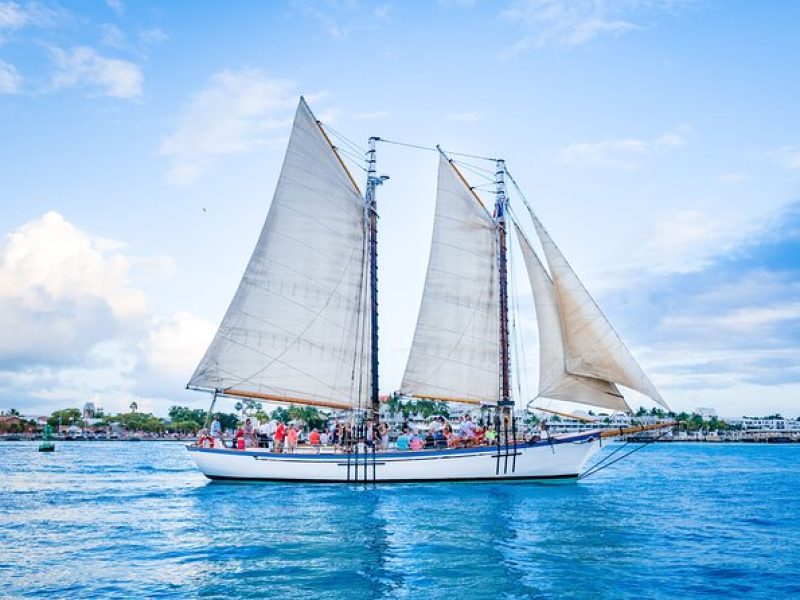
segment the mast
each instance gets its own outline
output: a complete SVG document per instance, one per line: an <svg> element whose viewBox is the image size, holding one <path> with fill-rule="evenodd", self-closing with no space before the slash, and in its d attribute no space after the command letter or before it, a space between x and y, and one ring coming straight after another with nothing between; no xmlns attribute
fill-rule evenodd
<svg viewBox="0 0 800 600"><path fill-rule="evenodd" d="M498 246L498 258L500 321L500 400L497 404L503 408L503 413L508 414L513 403L511 396L509 343L508 297L507 226L506 214L507 200L505 181L505 160L497 160L496 165L495 183L496 191L495 220L497 224Z"/></svg>
<svg viewBox="0 0 800 600"><path fill-rule="evenodd" d="M365 194L365 208L367 212L368 227L369 253L370 258L369 266L371 343L370 400L373 422L377 422L379 411L379 364L378 353L379 341L378 318L378 277L377 254L377 219L376 188L386 180L387 176L376 176L376 144L381 138L373 136L369 138L367 157L367 180Z"/></svg>

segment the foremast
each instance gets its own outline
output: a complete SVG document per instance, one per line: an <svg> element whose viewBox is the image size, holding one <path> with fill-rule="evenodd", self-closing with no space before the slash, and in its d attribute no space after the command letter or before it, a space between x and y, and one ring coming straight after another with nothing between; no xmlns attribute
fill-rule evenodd
<svg viewBox="0 0 800 600"><path fill-rule="evenodd" d="M378 219L376 197L376 188L389 178L385 176L377 176L376 165L376 144L381 138L373 136L369 138L367 156L367 179L365 191L365 207L368 231L369 261L370 324L371 361L370 378L370 411L373 422L377 422L379 417L379 354L378 291L377 234L377 223Z"/></svg>

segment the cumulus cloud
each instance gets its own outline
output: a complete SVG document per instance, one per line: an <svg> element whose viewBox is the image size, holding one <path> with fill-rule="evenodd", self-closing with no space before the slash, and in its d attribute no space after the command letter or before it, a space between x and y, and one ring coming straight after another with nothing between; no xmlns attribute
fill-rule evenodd
<svg viewBox="0 0 800 600"><path fill-rule="evenodd" d="M291 121L291 111L297 100L296 86L291 82L269 78L258 69L246 69L241 71L224 70L212 76L206 87L194 95L185 107L175 130L163 140L158 153L171 161L166 178L175 185L191 185L218 157L244 153L258 147L281 141Z"/></svg>
<svg viewBox="0 0 800 600"><path fill-rule="evenodd" d="M87 86L109 97L128 99L134 99L142 96L143 76L140 66L126 60L103 57L90 47L82 46L69 51L52 47L52 57L57 70L52 79L52 84L56 88Z"/></svg>
<svg viewBox="0 0 800 600"><path fill-rule="evenodd" d="M147 366L152 370L171 378L176 378L185 382L190 376L212 339L217 325L188 311L180 311L166 319L158 320L151 329L141 346Z"/></svg>
<svg viewBox="0 0 800 600"><path fill-rule="evenodd" d="M690 4L691 0L683 2L672 0L627 0L619 2L598 2L594 0L513 0L501 14L503 18L523 28L527 33L501 53L501 58L509 58L532 47L552 46L571 47L579 46L603 37L619 36L641 28L647 20L661 13L674 12L682 5Z"/></svg>
<svg viewBox="0 0 800 600"><path fill-rule="evenodd" d="M54 25L65 17L66 13L62 10L57 10L46 7L42 4L33 2L22 5L16 2L0 2L0 30L15 30L27 27L45 27Z"/></svg>
<svg viewBox="0 0 800 600"><path fill-rule="evenodd" d="M573 143L561 149L559 153L562 160L569 164L589 166L627 168L635 168L637 160L663 149L682 146L685 142L683 128L678 131L666 132L652 139L641 139L631 138L603 140L595 142L579 142Z"/></svg>
<svg viewBox="0 0 800 600"><path fill-rule="evenodd" d="M16 398L20 409L34 409L46 412L92 400L109 410L123 410L135 399L143 410L152 408L163 414L175 400L212 337L215 329L212 323L185 310L167 316L156 313L136 280L149 280L172 269L171 260L159 256L142 259L129 254L125 244L91 235L75 226L53 210L26 223L9 233L0 249L0 399Z"/></svg>
<svg viewBox="0 0 800 600"><path fill-rule="evenodd" d="M22 81L22 78L14 66L0 59L0 94L13 94L19 92Z"/></svg>
<svg viewBox="0 0 800 600"><path fill-rule="evenodd" d="M118 331L122 324L143 315L147 307L145 294L131 284L129 275L133 260L121 252L119 244L91 237L67 221L58 213L52 211L25 224L7 236L0 258L0 357L7 361L36 362L80 360L93 345Z"/></svg>

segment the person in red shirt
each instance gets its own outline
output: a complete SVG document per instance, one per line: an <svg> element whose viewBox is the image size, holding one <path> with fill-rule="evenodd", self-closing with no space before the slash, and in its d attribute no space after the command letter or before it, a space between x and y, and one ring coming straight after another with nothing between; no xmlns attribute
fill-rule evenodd
<svg viewBox="0 0 800 600"><path fill-rule="evenodd" d="M284 440L286 435L286 427L283 422L279 422L276 429L274 436L274 450L279 453L282 452Z"/></svg>
<svg viewBox="0 0 800 600"><path fill-rule="evenodd" d="M321 443L321 439L320 434L316 428L313 428L309 435L309 443L316 451L318 454L320 451Z"/></svg>
<svg viewBox="0 0 800 600"><path fill-rule="evenodd" d="M286 439L287 451L292 454L296 449L299 435L298 431L292 423L290 425L286 433Z"/></svg>

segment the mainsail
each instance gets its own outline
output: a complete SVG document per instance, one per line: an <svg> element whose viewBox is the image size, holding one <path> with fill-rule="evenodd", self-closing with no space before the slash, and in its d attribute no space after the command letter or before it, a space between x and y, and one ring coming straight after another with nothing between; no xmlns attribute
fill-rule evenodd
<svg viewBox="0 0 800 600"><path fill-rule="evenodd" d="M496 225L486 210L449 161L440 156L436 205L431 250L422 301L411 349L401 387L401 393L418 397L460 402L497 404L499 389L499 303L497 277Z"/></svg>
<svg viewBox="0 0 800 600"><path fill-rule="evenodd" d="M358 189L305 102L302 98L297 110L286 155L267 218L240 285L211 344L190 381L188 387L218 391L234 395L345 408L366 406L370 356L366 333L369 329L368 295L365 278L368 264L364 202Z"/></svg>
<svg viewBox="0 0 800 600"><path fill-rule="evenodd" d="M594 301L534 213L530 212L551 273L562 326L566 360L566 371L573 374L616 383L643 393L661 405L668 408L665 402Z"/></svg>
<svg viewBox="0 0 800 600"><path fill-rule="evenodd" d="M566 368L566 352L564 342L564 333L560 317L556 292L550 277L525 236L515 222L517 237L527 270L533 294L539 335L539 381L538 396L624 411L630 408L616 386L608 381L569 373Z"/></svg>

